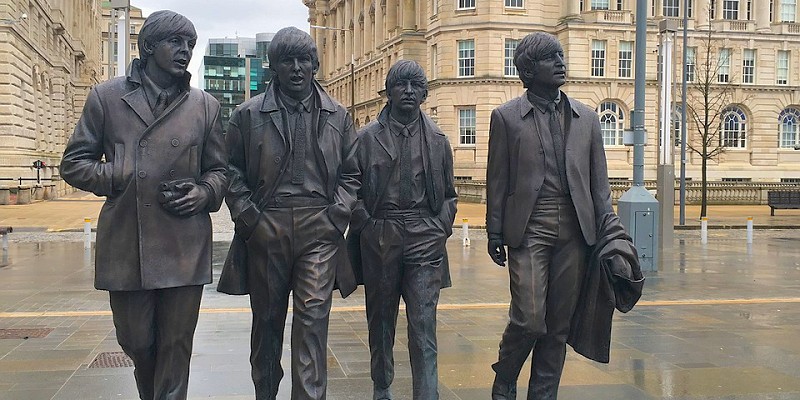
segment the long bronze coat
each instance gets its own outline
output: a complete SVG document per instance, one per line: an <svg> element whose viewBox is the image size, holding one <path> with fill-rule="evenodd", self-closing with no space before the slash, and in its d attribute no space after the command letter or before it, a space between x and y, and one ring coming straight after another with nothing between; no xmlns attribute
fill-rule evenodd
<svg viewBox="0 0 800 400"><path fill-rule="evenodd" d="M271 197L280 182L281 177L291 159L289 137L277 100L277 86L271 82L265 92L240 105L232 115L226 139L230 152L229 168L230 186L226 201L235 225L235 233L217 290L229 294L246 294L250 291L246 278L247 262L245 242L257 224L261 211L258 203ZM314 150L324 166L325 192L330 202L326 214L341 233L347 229L352 209L356 202L356 193L360 185L358 164L356 158L356 132L347 110L328 95L315 80L313 88L319 106L312 113L316 134ZM355 279L347 255L346 244L342 236L337 255L336 285L343 297L349 295L356 288Z"/></svg>
<svg viewBox="0 0 800 400"><path fill-rule="evenodd" d="M98 85L90 91L81 117L65 150L60 170L65 181L78 188L106 197L97 223L95 288L114 291L145 290L211 283L211 223L209 212L219 209L227 188L225 144L219 117L219 104L212 96L196 88L189 88L169 105L160 117L155 118L145 96L138 59L134 61L128 76L116 78ZM191 177L209 189L212 197L206 210L189 217L177 217L161 207L157 199L160 182Z"/></svg>
<svg viewBox="0 0 800 400"><path fill-rule="evenodd" d="M544 180L545 173L544 151L533 113L533 106L524 94L493 110L490 122L487 180L487 232L491 234L502 234L504 243L510 247L519 247ZM612 211L610 190L601 130L597 114L582 103L570 99L562 93L562 98L571 114L566 128L565 159L569 190L585 241L590 246L596 243L599 218Z"/></svg>
<svg viewBox="0 0 800 400"><path fill-rule="evenodd" d="M389 106L382 110L377 119L360 130L358 149L359 168L362 172L362 185L359 191L359 200L354 210L348 235L348 251L357 279L361 282L363 268L360 251L360 231L368 220L373 215L384 198L391 175L398 162L399 153L389 130ZM447 235L451 235L457 207L457 195L454 185L452 151L449 141L436 124L425 113L419 112L423 137L422 153L426 195L429 210L440 219ZM445 249L442 266L442 288L451 287L451 282L447 253Z"/></svg>

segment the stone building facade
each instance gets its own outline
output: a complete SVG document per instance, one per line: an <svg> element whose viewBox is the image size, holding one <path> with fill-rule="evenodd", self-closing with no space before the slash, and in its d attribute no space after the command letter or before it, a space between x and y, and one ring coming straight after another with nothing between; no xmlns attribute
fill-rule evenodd
<svg viewBox="0 0 800 400"><path fill-rule="evenodd" d="M37 160L43 160L45 167L39 171L44 179L58 175L57 169L64 147L81 113L88 91L100 78L100 54L99 45L101 12L99 0L6 0L0 3L0 178L36 178L37 172L32 165ZM1 180L0 185L7 186L18 185L19 181ZM24 181L27 186L36 182Z"/></svg>
<svg viewBox="0 0 800 400"><path fill-rule="evenodd" d="M563 46L568 64L568 83L563 90L573 97L597 109L603 126L610 177L628 179L632 176L633 149L622 145L622 131L630 128L634 100L635 0L306 0L311 24L339 29L310 29L320 48L322 66L317 76L344 105L350 106L350 55L355 63L355 118L360 126L374 118L386 100L381 96L386 72L397 59L414 59L426 68L430 87L429 98L423 106L449 136L455 155L455 174L458 178L480 180L485 178L490 113L495 107L523 93L512 62L515 43L530 32L541 30L557 35ZM800 141L800 33L798 0L648 0L646 127L648 134L645 179L655 179L658 149L659 38L658 21L672 18L682 28L683 6L689 6L688 45L695 54L690 69L696 73L709 28L715 61L721 58L726 71L719 80L735 87L725 111L724 137L728 146L719 160L709 167L709 180L800 181L800 152L793 149ZM682 36L678 30L675 55L675 80L679 83L682 66ZM688 154L687 177L700 180L700 157ZM688 123L689 141L696 140L696 125ZM678 83L675 98L681 101Z"/></svg>
<svg viewBox="0 0 800 400"><path fill-rule="evenodd" d="M112 25L112 10L108 8L102 8L102 20L100 25L102 32L100 47L101 82L117 76L117 47L116 40L113 41L111 47L109 45L109 40L110 32L117 33L117 24ZM129 42L128 61L125 66L126 69L128 64L134 59L139 57L138 41L138 34L146 18L142 14L142 10L131 5L130 12L130 25ZM111 60L109 63L109 49L113 48Z"/></svg>

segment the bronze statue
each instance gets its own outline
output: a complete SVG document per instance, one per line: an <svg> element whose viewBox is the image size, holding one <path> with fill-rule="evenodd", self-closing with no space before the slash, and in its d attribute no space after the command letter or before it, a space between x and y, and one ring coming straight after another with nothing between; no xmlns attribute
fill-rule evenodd
<svg viewBox="0 0 800 400"><path fill-rule="evenodd" d="M265 92L241 104L232 114L226 138L229 149L229 174L231 182L226 200L235 224L235 234L218 290L233 294L249 293L253 317L250 361L257 400L275 399L283 373L280 363L284 329L290 290L293 297L291 347L292 399L325 399L327 379L327 336L334 278L344 296L356 288L343 237L356 201L359 173L356 157L356 134L351 117L346 109L329 96L314 78L319 62L316 45L308 34L293 27L278 30L267 53L274 76Z"/></svg>
<svg viewBox="0 0 800 400"><path fill-rule="evenodd" d="M523 364L532 351L532 369L528 389L528 399L556 399L565 357L570 325L584 278L589 248L597 242L597 231L603 218L612 210L606 162L598 116L592 109L561 92L559 88L566 82L566 67L562 47L554 36L539 32L525 36L515 51L514 62L527 92L497 108L491 114L487 176L487 213L488 251L494 262L504 267L506 259L504 245L508 247L511 300L508 324L501 339L498 360L492 367L496 374L492 390L492 400L515 399L517 379Z"/></svg>
<svg viewBox="0 0 800 400"><path fill-rule="evenodd" d="M353 263L360 263L365 288L374 400L389 400L393 398L390 389L394 376L393 349L400 297L405 300L408 323L408 342L413 380L413 398L420 400L438 399L436 312L440 289L451 286L445 244L452 232L457 197L454 187L452 151L448 139L431 119L419 107L427 96L427 80L421 66L414 61L400 60L390 68L385 83L388 102L377 119L360 130L358 156L362 184L357 207L354 211L348 243Z"/></svg>
<svg viewBox="0 0 800 400"><path fill-rule="evenodd" d="M97 225L95 288L109 291L117 341L134 363L140 399L186 399L193 336L198 317L203 285L212 282L211 257L212 241L210 213L219 209L227 188L225 147L217 101L205 92L189 86L190 75L186 71L197 37L193 24L181 15L168 10L151 13L142 26L138 41L142 57L133 61L126 77L118 77L98 85L90 91L82 115L66 148L60 168L61 175L70 185L106 197Z"/></svg>

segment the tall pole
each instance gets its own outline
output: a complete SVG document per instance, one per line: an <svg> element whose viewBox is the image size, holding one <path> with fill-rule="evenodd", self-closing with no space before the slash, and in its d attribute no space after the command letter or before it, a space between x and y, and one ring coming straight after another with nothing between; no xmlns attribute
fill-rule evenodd
<svg viewBox="0 0 800 400"><path fill-rule="evenodd" d="M354 54L351 54L350 76L351 96L351 105L350 110L351 118L355 119L355 82L354 59ZM353 35L351 31L351 39Z"/></svg>
<svg viewBox="0 0 800 400"><path fill-rule="evenodd" d="M128 16L125 9L119 9L118 12L121 15L117 22L117 41L118 45L117 54L117 72L116 76L125 76L127 67L126 58L128 43L128 37L125 31L127 24L127 20Z"/></svg>
<svg viewBox="0 0 800 400"><path fill-rule="evenodd" d="M686 2L683 3L683 37L682 42L683 50L682 59L683 57L681 100L681 153L680 176L680 186L679 195L680 199L679 224L684 227L685 224L686 192L686 159L687 141L688 137L687 132L687 85L688 63L688 54L687 50L688 42L688 9Z"/></svg>
<svg viewBox="0 0 800 400"><path fill-rule="evenodd" d="M622 223L632 238L638 253L640 265L643 271L657 271L660 259L660 236L659 226L661 217L659 203L644 186L644 147L646 143L645 119L644 112L645 106L647 39L647 0L637 0L636 4L635 69L635 86L633 122L634 126L633 138L634 154L633 177L633 184L630 189L623 194L618 201L617 211Z"/></svg>
<svg viewBox="0 0 800 400"><path fill-rule="evenodd" d="M647 52L646 48L647 38L647 0L637 0L636 12L635 57L635 85L633 122L634 126L634 149L633 186L644 186L644 148L646 140L645 135L644 119L646 78L646 58Z"/></svg>

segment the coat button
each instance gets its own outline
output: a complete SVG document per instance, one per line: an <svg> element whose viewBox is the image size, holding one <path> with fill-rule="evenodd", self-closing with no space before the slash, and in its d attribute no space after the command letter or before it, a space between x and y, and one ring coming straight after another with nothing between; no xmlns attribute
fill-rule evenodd
<svg viewBox="0 0 800 400"><path fill-rule="evenodd" d="M148 143L146 139L144 139L140 141L139 144L142 147L146 147Z"/></svg>
<svg viewBox="0 0 800 400"><path fill-rule="evenodd" d="M281 157L276 157L274 161L276 165L277 164L280 164L281 162Z"/></svg>
<svg viewBox="0 0 800 400"><path fill-rule="evenodd" d="M175 138L171 140L171 143L173 147L177 147L180 143L178 139Z"/></svg>
<svg viewBox="0 0 800 400"><path fill-rule="evenodd" d="M539 189L540 188L535 188L535 192L536 190L538 193Z"/></svg>
<svg viewBox="0 0 800 400"><path fill-rule="evenodd" d="M173 169L169 171L169 176L172 178L174 178L176 173L174 169Z"/></svg>
<svg viewBox="0 0 800 400"><path fill-rule="evenodd" d="M144 171L140 171L139 170L138 175L141 178L145 178L147 175L148 174Z"/></svg>

